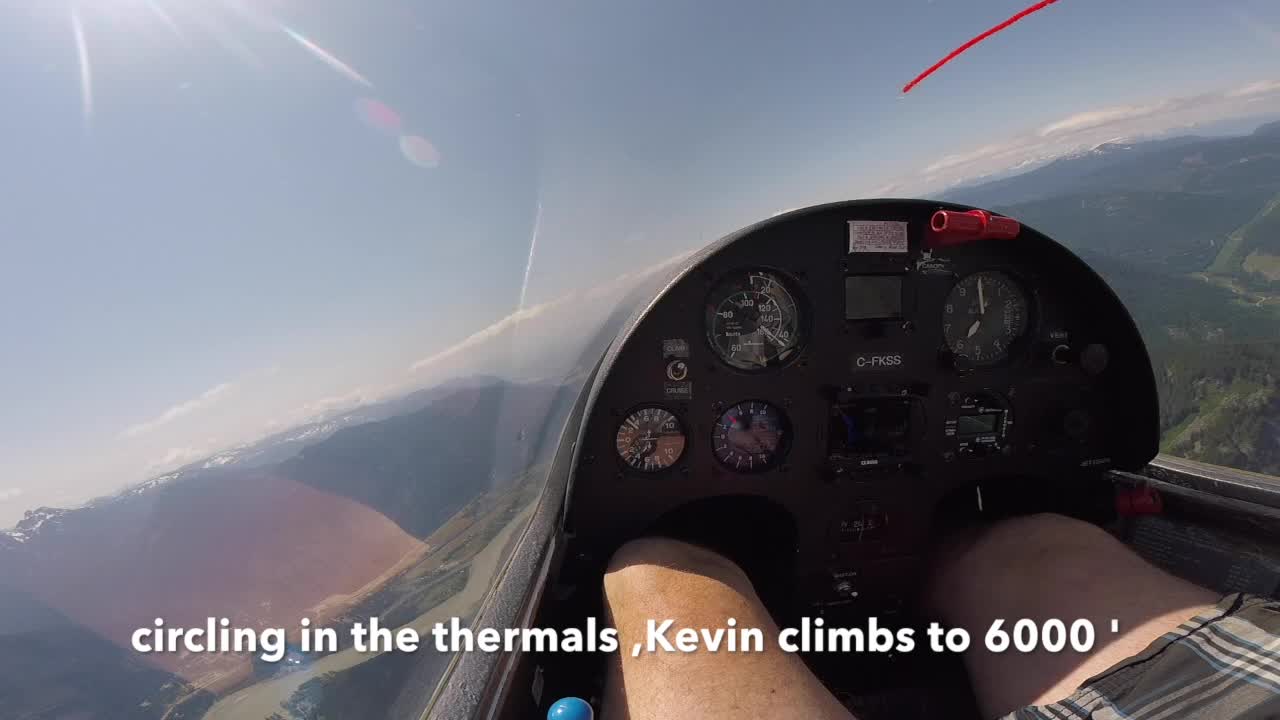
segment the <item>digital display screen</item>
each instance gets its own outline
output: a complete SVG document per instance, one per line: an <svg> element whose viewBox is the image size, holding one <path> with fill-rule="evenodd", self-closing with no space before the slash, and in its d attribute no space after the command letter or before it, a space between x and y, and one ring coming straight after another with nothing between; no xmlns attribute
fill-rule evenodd
<svg viewBox="0 0 1280 720"><path fill-rule="evenodd" d="M896 319L902 317L902 297L903 277L894 275L852 276L845 278L846 320Z"/></svg>
<svg viewBox="0 0 1280 720"><path fill-rule="evenodd" d="M964 436L991 434L996 432L1000 417L999 413L976 415L963 415L958 418L957 431L959 435Z"/></svg>
<svg viewBox="0 0 1280 720"><path fill-rule="evenodd" d="M837 406L833 410L829 426L830 451L841 454L866 455L880 455L905 448L909 437L911 406L909 400L892 398L860 401Z"/></svg>

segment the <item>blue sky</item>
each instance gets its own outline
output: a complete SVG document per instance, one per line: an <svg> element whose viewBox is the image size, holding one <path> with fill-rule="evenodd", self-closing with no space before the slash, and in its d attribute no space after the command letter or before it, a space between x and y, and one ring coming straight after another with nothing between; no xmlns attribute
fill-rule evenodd
<svg viewBox="0 0 1280 720"><path fill-rule="evenodd" d="M0 8L0 189L0 392L0 527L36 504L70 504L336 407L480 366L467 353L507 354L524 348L483 342L499 330L578 291L651 266L777 210L850 196L919 194L1081 145L1280 111L1280 6L1268 1L1066 0L975 49L904 97L904 83L961 42L1025 6L1027 1L759 2L342 2L327 0L21 0ZM380 102L401 119L397 129L368 122L356 109L362 99ZM421 136L439 151L438 163L401 152L399 135ZM535 225L538 241L522 307L521 294Z"/></svg>

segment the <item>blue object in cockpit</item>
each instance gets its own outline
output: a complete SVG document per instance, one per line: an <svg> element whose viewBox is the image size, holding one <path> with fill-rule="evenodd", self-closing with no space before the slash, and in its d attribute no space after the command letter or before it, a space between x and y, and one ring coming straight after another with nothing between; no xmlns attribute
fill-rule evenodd
<svg viewBox="0 0 1280 720"><path fill-rule="evenodd" d="M860 433L854 420L845 412L841 411L840 414L846 429L846 441L848 446L852 447L857 445L860 438Z"/></svg>
<svg viewBox="0 0 1280 720"><path fill-rule="evenodd" d="M593 708L587 702L579 698L569 697L556 701L549 710L547 716L547 720L593 720L594 716Z"/></svg>

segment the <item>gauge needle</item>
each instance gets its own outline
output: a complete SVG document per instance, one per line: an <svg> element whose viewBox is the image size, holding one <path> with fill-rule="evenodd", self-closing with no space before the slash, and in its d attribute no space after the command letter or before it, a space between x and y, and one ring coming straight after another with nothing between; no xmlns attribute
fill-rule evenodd
<svg viewBox="0 0 1280 720"><path fill-rule="evenodd" d="M775 344L779 346L783 344L776 336L765 327L759 327L759 331Z"/></svg>
<svg viewBox="0 0 1280 720"><path fill-rule="evenodd" d="M979 298L979 314L984 316L986 306L983 288L982 278L980 276L977 283L977 287Z"/></svg>
<svg viewBox="0 0 1280 720"><path fill-rule="evenodd" d="M977 333L980 327L981 323L980 317L978 320L975 320L969 329L966 337L971 337Z"/></svg>

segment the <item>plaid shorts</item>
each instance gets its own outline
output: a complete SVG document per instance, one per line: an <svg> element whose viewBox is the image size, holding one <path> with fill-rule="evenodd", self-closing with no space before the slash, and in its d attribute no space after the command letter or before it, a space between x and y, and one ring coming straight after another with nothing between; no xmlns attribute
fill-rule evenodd
<svg viewBox="0 0 1280 720"><path fill-rule="evenodd" d="M1187 719L1222 720L1280 718L1280 600L1235 593L1224 598L1213 610L1195 617L1150 644L1146 650L1087 680L1073 695L1058 703L1024 708L1004 717L1008 720L1182 720Z"/></svg>

